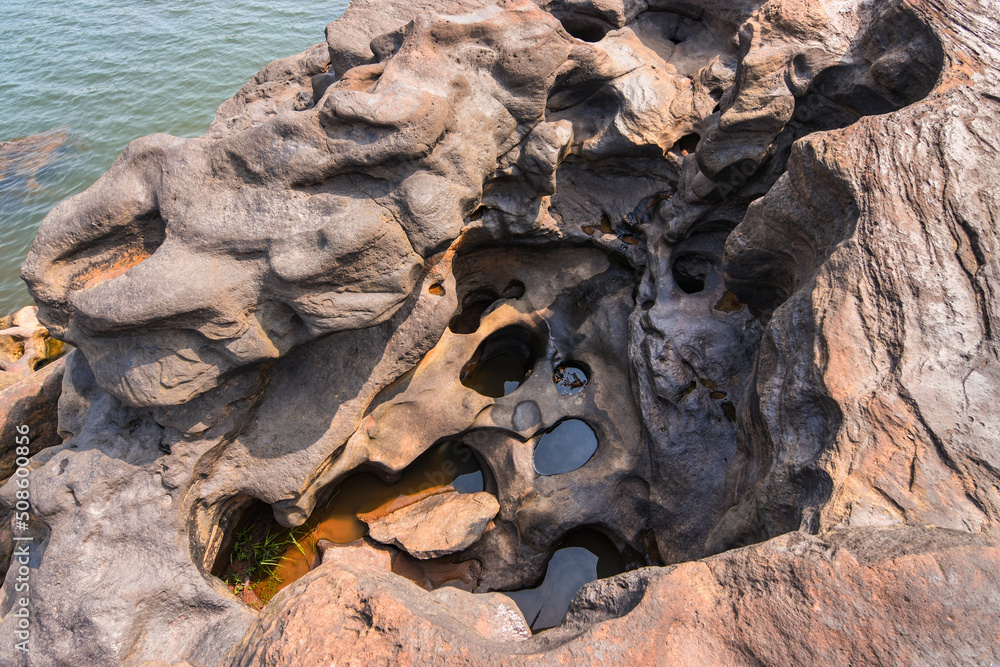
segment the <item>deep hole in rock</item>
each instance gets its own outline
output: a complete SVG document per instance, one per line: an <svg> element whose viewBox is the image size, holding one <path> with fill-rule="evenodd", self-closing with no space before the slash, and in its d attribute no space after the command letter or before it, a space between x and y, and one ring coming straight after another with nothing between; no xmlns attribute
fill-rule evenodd
<svg viewBox="0 0 1000 667"><path fill-rule="evenodd" d="M271 506L258 500L237 504L232 509L238 516L224 517L228 528L210 573L223 580L239 598L254 608L261 608L278 592L321 563L319 540L327 540L336 544L347 544L368 535L368 525L359 518L359 514L392 512L439 492L477 493L485 490L487 481L482 465L471 448L458 440L445 440L427 450L403 470L398 480L389 484L372 472L358 472L333 486L303 525L295 528L286 528L275 522Z"/></svg>
<svg viewBox="0 0 1000 667"><path fill-rule="evenodd" d="M553 381L555 384L558 392L562 395L574 395L580 393L589 382L590 375L591 371L587 365L576 361L568 361L557 366L553 373Z"/></svg>
<svg viewBox="0 0 1000 667"><path fill-rule="evenodd" d="M449 329L454 333L461 334L470 334L478 330L483 312L500 297L492 288L487 287L475 290L466 295L463 299L460 312L453 318L449 325Z"/></svg>
<svg viewBox="0 0 1000 667"><path fill-rule="evenodd" d="M510 326L493 333L480 344L470 361L466 363L460 374L460 380L463 385L486 396L497 398L508 395L518 388L527 378L533 367L537 356L535 348L538 347L531 331L521 326Z"/></svg>
<svg viewBox="0 0 1000 667"><path fill-rule="evenodd" d="M519 299L525 294L525 286L520 280L511 280L502 292L501 297L505 299Z"/></svg>
<svg viewBox="0 0 1000 667"><path fill-rule="evenodd" d="M534 450L534 468L539 475L553 475L566 473L579 469L591 459L598 449L599 441L593 429L584 420L571 418L559 422L541 436Z"/></svg>
<svg viewBox="0 0 1000 667"><path fill-rule="evenodd" d="M698 223L685 239L676 244L672 252L671 261L671 271L673 279L678 288L687 294L695 294L708 290L713 290L723 282L721 262L726 240L734 225L734 221L714 218Z"/></svg>
<svg viewBox="0 0 1000 667"><path fill-rule="evenodd" d="M553 16L558 19L567 33L579 40L589 42L600 42L613 27L602 19L573 12L553 12Z"/></svg>
<svg viewBox="0 0 1000 667"><path fill-rule="evenodd" d="M682 137L675 143L674 148L675 152L687 154L694 153L701 138L699 134L695 133L690 133Z"/></svg>
<svg viewBox="0 0 1000 667"><path fill-rule="evenodd" d="M704 290L706 277L712 269L712 265L710 261L696 254L688 254L679 256L674 262L672 268L672 274L675 282L680 289L688 294L694 294Z"/></svg>
<svg viewBox="0 0 1000 667"><path fill-rule="evenodd" d="M478 330L483 314L497 301L503 299L519 299L525 294L524 284L516 280L512 280L504 289L501 294L497 294L496 290L491 287L483 287L473 290L464 296L459 313L454 316L449 325L449 330L458 334L471 334Z"/></svg>
<svg viewBox="0 0 1000 667"><path fill-rule="evenodd" d="M519 591L505 592L520 608L533 633L557 626L564 620L571 601L582 586L595 580L616 575L625 570L623 558L609 538L594 529L582 529L569 534L559 542L548 564L544 578L537 587Z"/></svg>

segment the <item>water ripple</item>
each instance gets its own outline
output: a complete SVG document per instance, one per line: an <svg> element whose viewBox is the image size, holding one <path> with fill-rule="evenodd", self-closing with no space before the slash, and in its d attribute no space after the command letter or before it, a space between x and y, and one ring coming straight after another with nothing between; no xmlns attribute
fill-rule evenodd
<svg viewBox="0 0 1000 667"><path fill-rule="evenodd" d="M159 131L179 136L198 136L208 129L217 107L268 62L303 50L310 45L323 40L325 25L345 11L347 0L314 3L301 0L224 3L214 0L179 7L149 0L135 0L126 7L103 0L15 0L0 5L0 23L3 27L0 56L5 71L0 87L0 228L0 316L31 302L18 274L41 218L57 203L93 183L132 139Z"/></svg>

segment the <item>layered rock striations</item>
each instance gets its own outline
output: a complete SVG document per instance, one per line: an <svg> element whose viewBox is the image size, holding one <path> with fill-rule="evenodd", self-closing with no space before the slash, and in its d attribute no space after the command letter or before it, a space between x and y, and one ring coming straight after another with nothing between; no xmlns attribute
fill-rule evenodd
<svg viewBox="0 0 1000 667"><path fill-rule="evenodd" d="M78 348L60 364L59 436L32 455L31 654L0 648L5 664L325 665L330 664L982 664L1000 659L995 619L1000 611L1000 442L998 317L1000 10L977 0L699 2L511 1L394 3L359 0L327 28L326 42L266 67L220 109L208 134L191 140L159 135L135 140L95 186L57 206L43 222L22 272L48 331ZM303 571L258 612L220 578L258 516L273 517L274 531L308 530L359 474L400 481L437 445L460 441L480 469L478 487L426 467L428 483L338 519L345 536L302 548ZM594 532L613 546L622 567L581 588L561 625L543 632L501 593L542 586L555 554ZM0 593L0 632L13 633L16 568L10 567ZM17 486L0 488L0 514L15 508ZM5 553L13 551L13 525L0 530Z"/></svg>

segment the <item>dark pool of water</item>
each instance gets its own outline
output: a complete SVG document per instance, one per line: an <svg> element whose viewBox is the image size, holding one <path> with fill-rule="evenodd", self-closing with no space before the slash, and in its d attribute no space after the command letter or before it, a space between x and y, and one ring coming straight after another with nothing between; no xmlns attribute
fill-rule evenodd
<svg viewBox="0 0 1000 667"><path fill-rule="evenodd" d="M508 395L518 388L526 378L527 370L523 361L520 356L514 353L506 352L497 355L475 364L468 372L462 380L464 385L486 396L497 398Z"/></svg>
<svg viewBox="0 0 1000 667"><path fill-rule="evenodd" d="M592 428L584 421L577 419L567 419L558 423L541 437L534 451L534 466L537 473L543 475L552 475L566 473L578 469L587 463L598 449L599 442Z"/></svg>
<svg viewBox="0 0 1000 667"><path fill-rule="evenodd" d="M572 599L583 585L601 578L609 577L624 571L624 563L621 555L609 539L597 531L585 530L574 533L563 540L558 546L548 564L545 576L541 584L536 588L504 593L514 600L524 615L533 633L557 626L563 621Z"/></svg>

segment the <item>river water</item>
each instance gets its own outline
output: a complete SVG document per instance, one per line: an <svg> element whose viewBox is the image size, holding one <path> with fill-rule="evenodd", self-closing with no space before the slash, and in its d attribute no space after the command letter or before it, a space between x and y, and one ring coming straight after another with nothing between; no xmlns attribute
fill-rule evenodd
<svg viewBox="0 0 1000 667"><path fill-rule="evenodd" d="M0 143L27 137L24 141L0 144L0 316L32 301L18 274L41 219L55 204L93 184L132 139L156 132L195 137L207 131L217 107L268 62L300 51L324 39L324 27L346 10L347 0L310 1L302 0L165 2L153 0L7 0L0 5Z"/></svg>

